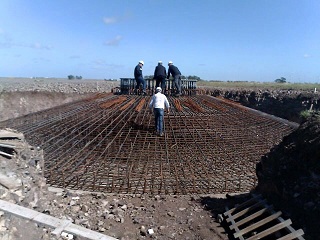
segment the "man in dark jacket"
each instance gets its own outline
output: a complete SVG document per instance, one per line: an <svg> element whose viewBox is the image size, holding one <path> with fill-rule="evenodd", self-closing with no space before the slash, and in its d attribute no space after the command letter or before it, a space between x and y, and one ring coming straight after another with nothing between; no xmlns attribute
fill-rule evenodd
<svg viewBox="0 0 320 240"><path fill-rule="evenodd" d="M167 79L169 79L171 73L174 79L174 83L176 90L176 94L178 97L181 93L181 73L177 67L173 65L173 63L174 62L170 61L168 63L169 69L168 67L168 72Z"/></svg>
<svg viewBox="0 0 320 240"><path fill-rule="evenodd" d="M136 81L136 85L134 93L135 91L136 94L138 89L139 89L141 83L142 85L143 91L143 95L146 95L146 83L143 77L142 71L142 67L144 64L144 62L143 61L139 61L138 65L135 67L134 72L134 76Z"/></svg>
<svg viewBox="0 0 320 240"><path fill-rule="evenodd" d="M161 87L162 90L165 95L166 83L166 68L162 65L162 61L159 61L158 64L155 69L154 74L154 78L156 81L156 88L159 87Z"/></svg>

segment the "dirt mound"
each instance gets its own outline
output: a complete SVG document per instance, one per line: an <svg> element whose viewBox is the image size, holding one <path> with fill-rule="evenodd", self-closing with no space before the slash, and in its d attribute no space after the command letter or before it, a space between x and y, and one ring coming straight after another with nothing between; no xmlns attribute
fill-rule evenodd
<svg viewBox="0 0 320 240"><path fill-rule="evenodd" d="M286 90L276 89L272 90L266 89L212 89L206 93L215 96L221 96L228 99L238 102L245 106L270 114L275 115L282 118L299 123L300 123L305 119L301 119L300 113L303 111L312 109L318 111L320 108L320 93L310 90Z"/></svg>
<svg viewBox="0 0 320 240"><path fill-rule="evenodd" d="M272 149L269 154L263 157L256 170L259 181L258 188L261 192L271 200L274 205L286 212L288 216L292 219L294 223L302 227L306 235L306 239L319 239L320 233L319 225L320 207L320 113L315 113L294 132L283 139L282 143Z"/></svg>

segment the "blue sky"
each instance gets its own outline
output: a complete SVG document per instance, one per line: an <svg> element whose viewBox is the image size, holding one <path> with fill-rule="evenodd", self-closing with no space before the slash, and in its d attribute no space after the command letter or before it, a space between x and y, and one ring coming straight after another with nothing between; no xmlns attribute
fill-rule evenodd
<svg viewBox="0 0 320 240"><path fill-rule="evenodd" d="M167 1L153 0L27 0L0 0L0 77L66 77L71 74L85 78L94 79L133 77L133 70L140 59L145 62L143 70L144 75L152 75L158 61L163 60L165 67L171 59L185 76L195 75L207 80L226 80L271 82L283 76L290 82L320 82L320 0L200 0L196 1L176 0Z"/></svg>

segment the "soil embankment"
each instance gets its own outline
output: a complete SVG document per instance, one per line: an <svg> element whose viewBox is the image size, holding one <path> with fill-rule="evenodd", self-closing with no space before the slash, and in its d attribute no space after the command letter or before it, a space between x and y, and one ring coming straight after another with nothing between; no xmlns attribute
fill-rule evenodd
<svg viewBox="0 0 320 240"><path fill-rule="evenodd" d="M34 112L40 111L85 98L98 92L111 92L114 88L119 86L119 82L115 81L73 80L66 80L50 79L41 81L32 79L10 79L0 78L0 121L18 117Z"/></svg>
<svg viewBox="0 0 320 240"><path fill-rule="evenodd" d="M274 115L278 117L286 119L294 122L301 123L303 120L300 115L301 112L307 110L320 110L320 93L313 90L308 91L302 90L279 90L257 89L252 90L248 89L215 89L210 91L211 96L220 96L240 103L245 106L270 114Z"/></svg>
<svg viewBox="0 0 320 240"><path fill-rule="evenodd" d="M313 114L306 122L302 123L298 129L283 139L282 143L272 149L269 154L265 155L258 164L256 170L258 178L258 189L278 208L287 214L292 219L294 223L302 227L309 239L319 239L320 233L319 225L320 207L320 114Z"/></svg>

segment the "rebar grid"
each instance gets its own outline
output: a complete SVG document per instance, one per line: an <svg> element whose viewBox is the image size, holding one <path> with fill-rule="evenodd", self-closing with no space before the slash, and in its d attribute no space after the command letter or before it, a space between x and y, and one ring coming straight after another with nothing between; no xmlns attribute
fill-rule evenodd
<svg viewBox="0 0 320 240"><path fill-rule="evenodd" d="M148 107L150 96L98 94L93 97L6 121L0 123L1 128L8 127L23 132L29 143L42 148L45 154L45 165L44 174L48 182L52 186L93 191L121 193L184 194L196 193L201 194L248 191L256 185L255 165L269 150L297 127L297 125L244 107L238 104L206 95L196 95L177 98L169 97L171 107L170 114L165 114L165 137L154 136L154 118Z"/></svg>

